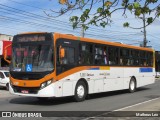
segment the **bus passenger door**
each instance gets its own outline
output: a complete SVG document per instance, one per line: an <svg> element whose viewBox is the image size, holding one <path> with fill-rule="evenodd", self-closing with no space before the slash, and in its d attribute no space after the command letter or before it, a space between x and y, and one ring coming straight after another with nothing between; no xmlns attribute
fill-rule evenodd
<svg viewBox="0 0 160 120"><path fill-rule="evenodd" d="M57 62L56 65L56 72L57 76L60 80L62 82L63 96L67 96L72 95L73 89L74 89L73 86L73 81L76 80L76 77L74 77L75 75L73 70L71 70L77 66L78 59L77 57L78 51L77 53L78 49L78 46L77 48L78 44L77 41L70 40L66 39L61 39L57 41L57 45L56 54L57 52L56 57L57 55L56 62Z"/></svg>

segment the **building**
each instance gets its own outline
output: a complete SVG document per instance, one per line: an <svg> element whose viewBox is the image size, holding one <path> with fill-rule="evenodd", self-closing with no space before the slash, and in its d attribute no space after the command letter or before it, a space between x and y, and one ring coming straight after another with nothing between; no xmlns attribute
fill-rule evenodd
<svg viewBox="0 0 160 120"><path fill-rule="evenodd" d="M1 34L0 32L0 42L1 40L12 41L13 37L12 35Z"/></svg>
<svg viewBox="0 0 160 120"><path fill-rule="evenodd" d="M9 65L4 59L4 54L6 46L7 47L7 57L11 57L11 46L10 46L9 45L13 44L12 43L13 36L4 34L0 34L0 67L8 67ZM8 46L9 46L8 48L7 46Z"/></svg>

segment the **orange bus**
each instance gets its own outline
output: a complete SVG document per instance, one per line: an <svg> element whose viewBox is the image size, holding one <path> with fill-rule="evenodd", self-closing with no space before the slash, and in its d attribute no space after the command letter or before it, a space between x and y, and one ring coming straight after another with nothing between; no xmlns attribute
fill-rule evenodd
<svg viewBox="0 0 160 120"><path fill-rule="evenodd" d="M139 87L154 83L155 81L155 75L154 54L154 50L149 48L145 48L123 44L105 41L86 38L79 37L71 35L56 33L39 32L35 33L25 33L19 34L14 36L12 46L12 58L10 66L10 82L9 89L10 93L17 95L27 96L31 96L36 97L40 99L45 99L50 97L54 97L73 96L76 101L81 101L85 100L86 96L89 94L118 90L127 89L131 92L133 92Z"/></svg>

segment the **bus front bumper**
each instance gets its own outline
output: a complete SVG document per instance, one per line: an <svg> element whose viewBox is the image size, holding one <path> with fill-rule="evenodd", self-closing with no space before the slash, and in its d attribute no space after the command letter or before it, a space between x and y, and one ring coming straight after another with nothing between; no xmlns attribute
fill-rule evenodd
<svg viewBox="0 0 160 120"><path fill-rule="evenodd" d="M27 92L27 89L26 91L24 87L24 90L20 91L22 92L15 92L12 86L9 84L9 91L11 94L23 96L39 97L55 97L54 88L54 84L51 84L46 87L42 89L37 90L37 94L36 92L35 94Z"/></svg>

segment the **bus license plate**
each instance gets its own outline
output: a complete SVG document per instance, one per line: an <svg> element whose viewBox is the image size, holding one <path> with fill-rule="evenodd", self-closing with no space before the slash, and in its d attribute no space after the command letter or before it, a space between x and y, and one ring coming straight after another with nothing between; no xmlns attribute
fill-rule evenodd
<svg viewBox="0 0 160 120"><path fill-rule="evenodd" d="M27 91L29 90L22 90L21 93L26 94L30 93Z"/></svg>

